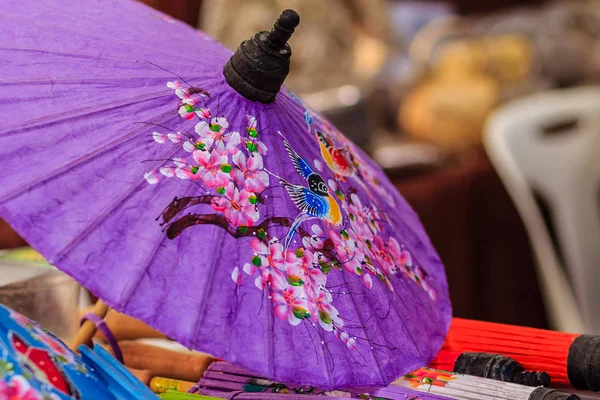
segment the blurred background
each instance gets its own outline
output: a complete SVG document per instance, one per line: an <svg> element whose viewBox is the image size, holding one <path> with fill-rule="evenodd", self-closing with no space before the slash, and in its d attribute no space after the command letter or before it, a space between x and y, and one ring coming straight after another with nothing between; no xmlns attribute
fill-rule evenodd
<svg viewBox="0 0 600 400"><path fill-rule="evenodd" d="M594 312L600 305L596 284L600 279L600 187L600 119L600 92L593 86L600 82L600 0L531 1L511 0L400 1L396 0L146 0L142 1L213 36L232 49L259 30L268 30L282 9L293 8L301 14L302 23L290 42L294 55L286 85L316 109L327 115L339 128L384 167L395 186L417 211L446 268L455 316L536 327L600 333L600 322ZM26 244L0 220L0 248L15 248ZM0 282L0 294L15 290L13 282Z"/></svg>

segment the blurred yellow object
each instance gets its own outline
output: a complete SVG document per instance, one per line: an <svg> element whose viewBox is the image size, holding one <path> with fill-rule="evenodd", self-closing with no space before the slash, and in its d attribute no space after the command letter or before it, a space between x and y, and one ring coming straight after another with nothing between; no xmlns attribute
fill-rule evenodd
<svg viewBox="0 0 600 400"><path fill-rule="evenodd" d="M22 247L9 250L0 251L0 261L22 263L35 264L38 266L50 267L53 268L45 259L42 255L32 248L30 247Z"/></svg>
<svg viewBox="0 0 600 400"><path fill-rule="evenodd" d="M526 78L532 73L534 60L533 59L533 47L530 40L520 35L504 35L500 36L485 38L482 41L487 57L487 65L486 72L501 81L508 83L516 83Z"/></svg>
<svg viewBox="0 0 600 400"><path fill-rule="evenodd" d="M462 77L456 75L451 79L431 78L414 89L407 97L403 103L399 114L400 124L413 137L437 144L441 149L451 152L459 151L481 142L482 127L487 115L498 104L499 98L498 84L494 79L481 75L470 75Z"/></svg>
<svg viewBox="0 0 600 400"><path fill-rule="evenodd" d="M160 394L172 390L179 392L187 392L194 386L193 382L179 380L160 377L155 377L150 380L149 387L154 393Z"/></svg>
<svg viewBox="0 0 600 400"><path fill-rule="evenodd" d="M440 77L448 78L484 73L488 61L485 47L481 41L472 39L462 39L460 40L453 40L446 44L439 50L439 54L433 66L433 70L434 74Z"/></svg>
<svg viewBox="0 0 600 400"><path fill-rule="evenodd" d="M517 35L490 36L480 39L458 39L450 41L441 48L433 67L434 74L441 77L463 76L477 74L485 74L507 84L516 83L526 78L532 72L533 58L533 49L530 41L523 36Z"/></svg>

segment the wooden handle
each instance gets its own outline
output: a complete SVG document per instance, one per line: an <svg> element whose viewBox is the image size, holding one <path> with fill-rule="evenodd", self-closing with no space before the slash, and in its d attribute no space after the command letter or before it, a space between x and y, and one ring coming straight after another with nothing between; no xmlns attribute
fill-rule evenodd
<svg viewBox="0 0 600 400"><path fill-rule="evenodd" d="M129 372L130 372L143 383L148 386L149 386L150 382L153 377L154 376L150 370L141 370L130 368L128 368Z"/></svg>
<svg viewBox="0 0 600 400"><path fill-rule="evenodd" d="M214 360L212 356L200 353L187 353L169 350L155 346L138 343L134 341L121 341L119 343L126 366L131 368L152 371L153 375L158 376L175 379L196 382L200 380L204 372Z"/></svg>
<svg viewBox="0 0 600 400"><path fill-rule="evenodd" d="M83 344L91 347L92 343L92 339L97 330L96 326L93 322L86 320L81 326L75 338L72 343L71 348L74 351L78 353L78 347ZM109 308L103 301L99 299L93 307L92 312L102 318L104 318L108 312Z"/></svg>
<svg viewBox="0 0 600 400"><path fill-rule="evenodd" d="M174 390L180 392L188 392L192 387L196 383L192 382L186 381L161 377L155 377L150 380L149 387L153 392L159 394L164 393L168 390Z"/></svg>
<svg viewBox="0 0 600 400"><path fill-rule="evenodd" d="M165 335L142 322L125 314L120 313L112 309L110 309L105 319L108 327L113 334L116 340L130 340L144 338L167 338ZM92 311L91 307L80 310L81 317L82 316ZM96 332L96 338L106 341L101 332Z"/></svg>

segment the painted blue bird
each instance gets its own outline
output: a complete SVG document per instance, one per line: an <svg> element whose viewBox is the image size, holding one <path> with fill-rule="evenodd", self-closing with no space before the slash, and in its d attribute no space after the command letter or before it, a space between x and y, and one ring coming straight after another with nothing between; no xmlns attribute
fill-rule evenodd
<svg viewBox="0 0 600 400"><path fill-rule="evenodd" d="M285 147L296 171L300 176L306 180L308 187L292 184L279 177L281 183L287 191L291 199L301 212L295 219L288 232L285 238L285 248L288 249L291 242L297 231L298 226L303 222L309 219L320 219L337 226L342 223L342 216L340 208L336 200L329 190L323 178L311 168L310 164L297 153L291 146L284 136L279 132L283 139Z"/></svg>

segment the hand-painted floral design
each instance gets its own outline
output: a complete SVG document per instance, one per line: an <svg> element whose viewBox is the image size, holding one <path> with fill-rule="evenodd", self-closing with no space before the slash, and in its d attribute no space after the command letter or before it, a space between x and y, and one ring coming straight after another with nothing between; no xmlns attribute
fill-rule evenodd
<svg viewBox="0 0 600 400"><path fill-rule="evenodd" d="M186 227L202 224L219 226L251 249L252 257L232 266L231 278L235 285L252 285L262 291L277 319L295 326L302 324L325 333L331 333L351 351L361 344L360 326L346 322L334 304L342 296L351 295L346 285L328 286L328 278L334 274L346 274L351 279L360 279L360 286L366 293L377 287L392 292L399 279L425 293L434 301L438 296L428 280L427 275L407 248L394 237L394 230L378 201L394 205L394 198L376 179L376 171L357 148L335 129L321 120L317 113L306 108L301 116L322 157L310 161L302 155L306 149L295 149L287 140L284 132L269 132L281 142L278 151L286 150L288 158L275 158L275 164L287 161L292 172L284 179L268 170L270 159L267 146L261 141L260 115L248 115L240 122L240 118L228 119L227 115L214 115L208 106L210 93L173 81L166 85L174 91L179 103L178 113L184 121L194 121L191 130L158 130L152 134L153 141L162 146L180 146L175 156L144 175L148 183L156 185L166 178L190 181L199 186L200 195L175 199L162 214L169 238L175 238ZM297 215L274 216L265 206L267 198L297 209ZM201 207L203 212L174 219L180 212L193 206Z"/></svg>
<svg viewBox="0 0 600 400"><path fill-rule="evenodd" d="M13 400L44 400L44 397L30 385L28 381L21 375L12 375L8 381L0 380L0 399Z"/></svg>
<svg viewBox="0 0 600 400"><path fill-rule="evenodd" d="M420 387L424 385L431 386L431 385L436 386L445 387L448 383L457 379L456 375L449 372L442 371L426 368L421 368L413 372L404 376L403 379L410 381L410 385L415 388Z"/></svg>
<svg viewBox="0 0 600 400"><path fill-rule="evenodd" d="M259 214L256 205L257 199L255 194L244 189L240 190L236 187L233 182L230 182L225 189L224 197L219 197L215 199L211 205L214 210L221 212L232 226L252 226L258 220Z"/></svg>

